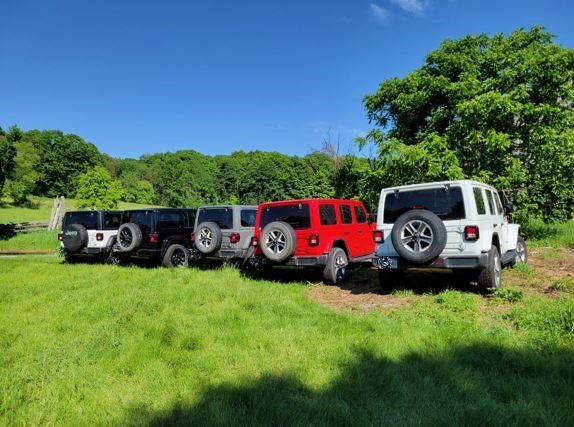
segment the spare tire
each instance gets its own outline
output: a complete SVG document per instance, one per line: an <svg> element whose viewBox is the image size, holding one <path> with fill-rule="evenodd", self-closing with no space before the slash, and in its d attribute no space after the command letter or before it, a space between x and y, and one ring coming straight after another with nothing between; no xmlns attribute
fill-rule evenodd
<svg viewBox="0 0 574 427"><path fill-rule="evenodd" d="M416 209L403 213L395 222L391 233L391 237L393 245L398 254L407 261L416 264L426 264L435 260L445 248L447 239L447 233L445 225L439 217L428 210Z"/></svg>
<svg viewBox="0 0 574 427"><path fill-rule="evenodd" d="M208 255L213 253L221 247L222 235L220 227L216 223L210 222L202 222L197 227L195 231L195 246L202 254Z"/></svg>
<svg viewBox="0 0 574 427"><path fill-rule="evenodd" d="M261 241L261 249L265 257L272 261L278 262L282 262L288 259L294 254L296 246L296 236L295 231L291 225L285 222L277 221L268 224L263 228L260 241Z"/></svg>
<svg viewBox="0 0 574 427"><path fill-rule="evenodd" d="M63 231L63 244L66 249L71 252L76 252L80 250L88 244L88 233L85 227L81 224L70 224L65 227Z"/></svg>
<svg viewBox="0 0 574 427"><path fill-rule="evenodd" d="M125 223L120 226L117 233L116 242L120 250L125 252L129 252L134 250L139 247L142 241L143 237L141 230L137 224L133 223Z"/></svg>

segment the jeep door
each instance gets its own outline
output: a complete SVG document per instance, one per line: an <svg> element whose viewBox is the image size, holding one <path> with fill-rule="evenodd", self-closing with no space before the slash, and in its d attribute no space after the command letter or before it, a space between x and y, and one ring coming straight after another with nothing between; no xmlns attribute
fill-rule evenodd
<svg viewBox="0 0 574 427"><path fill-rule="evenodd" d="M374 253L375 245L372 237L371 228L368 219L368 215L366 210L362 204L357 203L352 206L353 219L355 224L353 238L356 249L357 256L369 255Z"/></svg>

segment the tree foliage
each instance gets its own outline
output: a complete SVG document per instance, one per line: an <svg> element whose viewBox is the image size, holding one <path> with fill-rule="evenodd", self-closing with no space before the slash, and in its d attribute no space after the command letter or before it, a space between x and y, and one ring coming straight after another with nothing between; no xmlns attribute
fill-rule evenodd
<svg viewBox="0 0 574 427"><path fill-rule="evenodd" d="M574 86L574 51L557 45L550 34L539 26L528 31L518 30L507 36L499 34L490 37L486 35L468 36L458 40L448 40L427 56L425 64L402 79L394 78L382 82L376 93L366 96L364 102L370 121L379 127L358 141L363 145L373 143L379 150L370 173L371 186L379 187L439 179L474 178L489 182L501 189L513 191L522 214L561 219L571 218L574 208Z"/></svg>
<svg viewBox="0 0 574 427"><path fill-rule="evenodd" d="M14 168L14 158L16 154L14 146L14 130L12 129L6 134L0 126L0 195L1 197L4 185L6 179L13 170Z"/></svg>
<svg viewBox="0 0 574 427"><path fill-rule="evenodd" d="M123 197L123 190L121 184L117 181L112 180L111 176L107 170L102 166L97 166L78 177L78 188L76 198L78 199L77 206L81 208L113 209L117 208L118 201Z"/></svg>

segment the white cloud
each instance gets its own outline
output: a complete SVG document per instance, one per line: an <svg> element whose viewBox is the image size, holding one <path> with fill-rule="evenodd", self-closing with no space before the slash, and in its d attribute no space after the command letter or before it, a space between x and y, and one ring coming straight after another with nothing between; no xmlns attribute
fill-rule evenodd
<svg viewBox="0 0 574 427"><path fill-rule="evenodd" d="M379 21L383 22L388 20L389 18L389 12L384 8L373 3L370 3L370 12L373 17Z"/></svg>
<svg viewBox="0 0 574 427"><path fill-rule="evenodd" d="M391 0L391 3L395 4L399 6L407 12L417 15L422 15L424 11L428 5L428 0Z"/></svg>

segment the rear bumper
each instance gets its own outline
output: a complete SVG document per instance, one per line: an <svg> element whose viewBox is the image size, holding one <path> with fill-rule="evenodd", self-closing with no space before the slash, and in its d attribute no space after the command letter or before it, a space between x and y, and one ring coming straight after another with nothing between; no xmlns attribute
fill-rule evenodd
<svg viewBox="0 0 574 427"><path fill-rule="evenodd" d="M71 251L64 249L62 250L65 252L71 255L78 256L89 256L104 255L109 253L111 249L110 247L93 248L85 247L78 251Z"/></svg>
<svg viewBox="0 0 574 427"><path fill-rule="evenodd" d="M114 254L122 258L146 259L151 259L160 258L162 254L161 249L139 249L131 252L127 252L120 250L114 250Z"/></svg>
<svg viewBox="0 0 574 427"><path fill-rule="evenodd" d="M379 269L404 270L421 270L444 269L450 269L454 270L459 269L463 269L476 270L485 268L488 261L488 253L466 257L439 257L431 263L419 265L410 263L399 257L393 257L375 256L372 260L372 264Z"/></svg>

